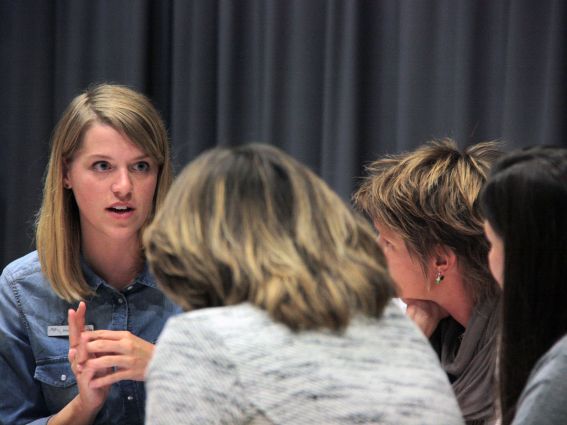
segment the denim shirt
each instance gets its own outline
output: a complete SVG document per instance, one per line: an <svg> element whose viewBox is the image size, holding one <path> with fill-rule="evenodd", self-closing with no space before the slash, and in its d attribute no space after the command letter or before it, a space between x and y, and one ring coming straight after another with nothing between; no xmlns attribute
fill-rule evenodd
<svg viewBox="0 0 567 425"><path fill-rule="evenodd" d="M41 271L37 252L33 252L7 265L0 277L0 425L45 424L51 415L56 414L78 394L75 377L68 361L69 340L67 336L49 336L47 330L49 326L67 326L67 309L77 307L79 303L68 303L57 296ZM101 279L83 262L83 272L88 283L96 294L86 301L87 306L86 323L96 330L102 329L127 331L149 342L155 343L167 319L181 310L162 294L147 268L122 292L116 290ZM95 420L94 424L144 424L145 391L143 382L122 381L112 385L108 398Z"/></svg>

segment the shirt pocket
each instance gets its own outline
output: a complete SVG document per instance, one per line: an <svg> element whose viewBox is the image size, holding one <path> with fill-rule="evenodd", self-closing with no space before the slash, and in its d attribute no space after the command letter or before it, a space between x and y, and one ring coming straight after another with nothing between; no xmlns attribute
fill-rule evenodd
<svg viewBox="0 0 567 425"><path fill-rule="evenodd" d="M40 382L44 398L49 409L54 412L58 411L72 400L78 393L75 376L72 371L71 366L66 356L37 361L34 376L35 379Z"/></svg>

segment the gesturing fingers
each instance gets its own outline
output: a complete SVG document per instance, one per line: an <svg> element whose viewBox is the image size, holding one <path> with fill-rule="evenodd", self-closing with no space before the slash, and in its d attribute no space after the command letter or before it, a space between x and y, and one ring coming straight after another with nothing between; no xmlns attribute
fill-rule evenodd
<svg viewBox="0 0 567 425"><path fill-rule="evenodd" d="M120 381L124 380L128 380L132 379L131 375L129 370L125 369L121 370L117 368L114 372L100 375L96 375L89 383L89 387L94 389L108 386Z"/></svg>
<svg viewBox="0 0 567 425"><path fill-rule="evenodd" d="M88 352L92 354L103 354L107 353L122 354L131 356L148 357L153 353L154 345L126 331L111 331L103 330L84 333L82 337L83 342L86 342Z"/></svg>
<svg viewBox="0 0 567 425"><path fill-rule="evenodd" d="M102 385L106 385L112 380L130 379L140 381L144 379L146 368L153 354L154 349L154 345L126 331L97 331L93 332L84 332L81 338L82 344L87 350L91 357L88 362L88 367L100 370L112 367L114 371L108 379L104 380Z"/></svg>
<svg viewBox="0 0 567 425"><path fill-rule="evenodd" d="M114 340L121 340L130 338L135 336L131 332L127 331L103 330L98 330L88 333L91 340L97 339Z"/></svg>
<svg viewBox="0 0 567 425"><path fill-rule="evenodd" d="M71 348L75 348L79 345L80 341L80 336L84 329L85 322L86 306L84 302L80 302L78 307L76 311L72 309L68 309L68 319L69 339L69 343Z"/></svg>
<svg viewBox="0 0 567 425"><path fill-rule="evenodd" d="M70 348L68 354L68 359L71 366L71 368L75 376L77 377L80 372L80 368L76 360L77 354L77 349L75 348Z"/></svg>

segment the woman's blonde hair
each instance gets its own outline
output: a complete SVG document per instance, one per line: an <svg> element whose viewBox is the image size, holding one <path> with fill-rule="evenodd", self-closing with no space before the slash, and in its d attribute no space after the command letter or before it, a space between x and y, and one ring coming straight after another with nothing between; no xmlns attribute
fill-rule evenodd
<svg viewBox="0 0 567 425"><path fill-rule="evenodd" d="M272 318L295 330L322 328L337 330L344 328L356 311L378 317L394 291L385 269L383 256L375 241L373 231L365 219L352 212L326 184L308 169L280 150L266 145L253 144L232 148L217 148L204 153L185 168L174 184L156 218L146 231L143 239L149 263L164 291L186 310L249 302L267 311Z"/></svg>
<svg viewBox="0 0 567 425"><path fill-rule="evenodd" d="M154 207L146 223L150 222L157 208L163 201L172 180L172 172L167 132L159 114L145 96L129 88L120 85L103 84L92 87L82 94L73 99L55 128L51 144L51 152L45 179L42 205L38 215L36 230L36 244L42 269L53 289L60 297L70 302L79 300L91 295L92 291L84 278L80 263L81 237L78 206L71 191L63 188L64 162L68 160L80 149L86 131L96 123L110 126L127 137L138 147L158 163L159 167L158 178L154 199Z"/></svg>
<svg viewBox="0 0 567 425"><path fill-rule="evenodd" d="M489 248L483 233L483 220L479 203L479 194L488 176L491 165L501 153L497 142L487 142L468 147L462 154L453 139L444 139L427 143L414 151L385 157L370 164L367 168L368 175L353 196L353 203L374 221L396 232L403 238L410 253L418 258L424 270L434 248L439 245L451 248L456 254L468 293L475 302L496 294L499 290L488 268L487 256Z"/></svg>

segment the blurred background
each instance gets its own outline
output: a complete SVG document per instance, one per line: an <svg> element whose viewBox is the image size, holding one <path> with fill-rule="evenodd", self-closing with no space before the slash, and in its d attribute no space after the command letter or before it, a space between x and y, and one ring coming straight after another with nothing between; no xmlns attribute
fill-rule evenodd
<svg viewBox="0 0 567 425"><path fill-rule="evenodd" d="M0 270L14 259L34 249L34 219L40 204L42 183L52 129L69 101L91 84L99 82L123 83L147 94L163 116L169 131L177 171L202 151L216 145L235 145L254 141L277 145L318 172L347 202L366 164L381 154L405 151L434 138L453 137L462 147L479 141L499 139L506 142L506 149L544 143L567 146L565 135L567 116L567 2L560 0L213 0L0 0Z"/></svg>

